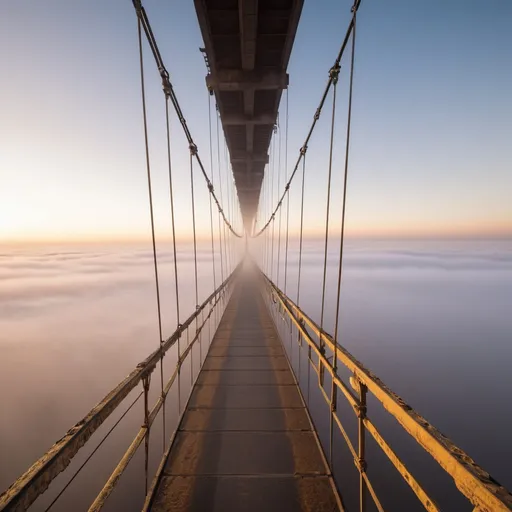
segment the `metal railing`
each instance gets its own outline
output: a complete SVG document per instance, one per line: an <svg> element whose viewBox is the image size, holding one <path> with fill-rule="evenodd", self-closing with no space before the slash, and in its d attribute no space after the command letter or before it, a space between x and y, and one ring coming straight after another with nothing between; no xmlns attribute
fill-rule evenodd
<svg viewBox="0 0 512 512"><path fill-rule="evenodd" d="M77 472L85 465L110 433L124 417L126 413L140 398L144 397L144 416L142 425L88 511L97 511L101 509L114 489L126 468L143 441L146 443L145 458L146 495L150 496L156 477L148 490L148 458L150 430L157 416L164 406L166 398L174 383L179 380L182 366L192 352L194 345L201 342L204 328L208 326L210 334L215 332L231 293L234 280L239 270L240 264L233 272L196 310L172 335L163 342L159 348L138 364L134 370L103 398L85 417L74 426L4 492L0 497L0 512L23 511L28 509L60 473L65 470L77 453L105 421L138 385L142 383L142 389L134 401L94 450ZM187 340L187 344L178 354L176 366L153 407L149 409L150 378L158 363L162 361L167 351L183 338ZM75 477L75 473L55 500L50 505L49 509ZM178 399L179 416L184 411ZM170 447L175 435L176 429L168 442ZM210 343L213 336L209 336ZM163 453L164 460L167 453Z"/></svg>
<svg viewBox="0 0 512 512"><path fill-rule="evenodd" d="M270 280L265 274L261 271L266 300L276 324L281 323L298 343L301 351L303 344L307 345L309 363L317 375L319 387L322 395L329 406L331 428L329 445L331 471L332 467L332 425L336 424L353 457L359 476L359 511L366 510L366 497L368 492L379 512L384 509L367 474L366 433L371 436L411 489L426 510L435 512L440 509L384 438L367 414L367 398L369 393L378 400L389 414L395 418L403 429L418 444L429 453L441 468L450 475L459 491L465 496L478 512L512 511L512 495L465 453L387 387L384 383L325 332ZM338 390L343 395L350 405L357 419L357 447L351 440L337 412ZM338 375L339 364L352 374L347 383ZM324 388L325 372L329 377L332 386L330 396Z"/></svg>

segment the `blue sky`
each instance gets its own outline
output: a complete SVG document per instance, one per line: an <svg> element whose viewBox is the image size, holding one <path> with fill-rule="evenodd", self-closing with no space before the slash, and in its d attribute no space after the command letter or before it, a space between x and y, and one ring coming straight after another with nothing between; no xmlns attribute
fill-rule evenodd
<svg viewBox="0 0 512 512"><path fill-rule="evenodd" d="M363 0L358 17L355 81L347 218L349 233L369 235L491 235L512 233L512 99L512 34L510 30L512 4L505 0L489 2L471 0L416 2ZM0 237L5 239L137 237L147 235L149 226L138 69L136 17L130 0L53 2L21 1L6 3L0 23L0 58L3 74L0 108ZM296 158L349 20L350 1L306 1L290 63L289 169ZM146 0L145 5L184 112L204 160L209 161L207 98L204 79L206 71L199 49L202 42L192 1L159 2ZM157 225L160 236L170 233L163 97L158 76L148 53L146 60L151 148ZM329 114L328 104L308 151L306 227L310 233L320 232L325 212L326 156ZM182 235L190 233L190 215L188 149L178 125L173 121L173 150L179 230ZM343 166L348 69L344 62L340 79L334 169L333 219L339 217L341 173ZM199 228L206 233L209 227L207 191L197 174ZM291 189L292 212L297 212L299 181ZM295 214L291 229L298 228Z"/></svg>

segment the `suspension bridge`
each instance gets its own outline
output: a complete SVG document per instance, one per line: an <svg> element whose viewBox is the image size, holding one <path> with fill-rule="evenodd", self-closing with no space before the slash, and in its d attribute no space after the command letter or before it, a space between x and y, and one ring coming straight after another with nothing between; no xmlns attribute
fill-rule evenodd
<svg viewBox="0 0 512 512"><path fill-rule="evenodd" d="M123 483L139 455L145 470L129 483L144 489L143 510L274 510L284 511L381 510L401 509L499 511L512 510L512 495L466 454L403 400L340 344L340 293L343 282L344 227L348 176L357 19L365 17L358 0L350 6L350 18L331 68L326 71L326 85L293 165L288 166L288 64L302 8L302 0L194 0L204 44L202 50L207 69L206 84L209 97L210 159L213 168L212 124L222 125L237 197L227 194L225 207L222 183L214 181L213 169L208 169L189 128L141 0L132 1L138 30L141 96L152 240L159 343L151 353L0 496L0 511L71 509L61 503L76 491L79 475L137 405L140 412L140 427L88 505L74 504L72 510L129 510L134 504L115 505L116 492L131 493ZM162 83L165 110L175 281L176 330L166 338L163 331L153 209L146 95L148 61L154 63ZM309 142L322 115L330 117L321 314L318 323L301 307L301 281L306 160ZM173 186L170 120L175 115L185 134L190 154L191 215L194 245L195 311L185 319L180 308ZM341 205L339 209L336 295L332 335L325 328L328 244L333 220L330 204L333 167L334 128L341 61L348 65L348 97ZM395 419L394 425L445 475L461 501L442 503L447 493L428 482L422 482L372 418L372 409ZM214 291L202 301L199 297L194 176L199 176L208 192ZM297 279L292 283L289 274L289 220L292 213L300 218ZM396 475L396 488L379 482L371 451L378 450L389 463L385 472ZM299 211L290 212L290 190L295 187L301 199ZM350 466L339 470L340 450L346 450ZM189 367L190 393L183 397L184 373ZM242 221L239 227L232 221L237 201ZM326 403L321 406L310 401L313 391ZM251 257L246 248L257 243L259 249ZM157 465L149 459L158 453ZM169 429L169 417L177 420ZM245 237L245 252L239 249Z"/></svg>

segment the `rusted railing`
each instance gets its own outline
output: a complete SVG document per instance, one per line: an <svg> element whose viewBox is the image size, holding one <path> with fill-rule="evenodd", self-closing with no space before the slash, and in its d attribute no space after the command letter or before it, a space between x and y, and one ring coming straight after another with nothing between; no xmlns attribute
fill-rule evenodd
<svg viewBox="0 0 512 512"><path fill-rule="evenodd" d="M236 267L233 272L196 310L161 346L143 361L121 382L109 393L80 421L74 426L4 492L0 497L0 512L24 511L47 489L50 484L70 463L73 458L95 432L138 384L142 383L142 389L132 406L139 398L144 397L144 416L142 426L112 473L110 477L90 507L90 511L100 511L142 442L146 441L146 494L148 494L148 449L150 429L175 381L179 379L181 367L190 354L195 343L201 340L201 336L206 325L214 324L211 333L215 332L230 295L234 279L240 267ZM182 337L189 341L179 354L176 366L154 406L150 410L148 403L151 375L168 350L178 342ZM179 406L181 415L184 409ZM189 328L193 334L189 337Z"/></svg>
<svg viewBox="0 0 512 512"><path fill-rule="evenodd" d="M384 510L368 476L365 449L366 433L370 434L404 480L410 487L426 510L435 511L441 510L386 441L367 415L367 394L371 393L413 439L431 455L434 459L452 478L459 491L468 499L478 512L512 511L512 495L464 452L395 394L377 377L325 332L270 280L265 274L261 273L266 299L275 321L283 323L297 341L301 349L303 344L307 345L309 362L318 376L319 388L330 408L331 433L329 451L332 465L332 424L336 424L352 455L359 474L359 506L361 511L365 510L365 499L368 491L379 511ZM337 398L338 390L342 393L356 415L358 424L357 447L353 444L337 413ZM339 363L353 374L347 384L338 374ZM326 372L330 377L332 385L330 396L324 389L323 376Z"/></svg>

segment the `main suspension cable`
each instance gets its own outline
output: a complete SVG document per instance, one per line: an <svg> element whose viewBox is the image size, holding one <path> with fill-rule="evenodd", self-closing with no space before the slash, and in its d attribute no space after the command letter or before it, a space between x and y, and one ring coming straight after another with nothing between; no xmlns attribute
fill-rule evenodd
<svg viewBox="0 0 512 512"><path fill-rule="evenodd" d="M330 89L333 84L333 79L329 71L329 78L318 107L315 112L313 120L304 142L299 151L299 155L296 162L287 184L288 188L290 186L296 174L302 159L305 153L304 148L307 148L313 132L322 112L323 107ZM347 45L354 26L354 17L352 17L334 64L331 69L338 67L345 51ZM274 208L271 212L267 221L259 231L251 236L256 237L261 235L269 226L278 210L281 206L286 192L286 186L285 190ZM360 5L361 0L356 0L352 8L356 13Z"/></svg>
<svg viewBox="0 0 512 512"><path fill-rule="evenodd" d="M146 35L147 40L152 51L161 78L164 93L171 101L184 132L193 155L197 161L210 193L224 222L234 235L240 238L243 236L237 233L225 214L221 203L217 198L215 194L213 185L208 176L198 152L198 148L194 141L182 111L175 92L168 72L164 64L150 24L145 10L140 0L132 0L139 20Z"/></svg>

